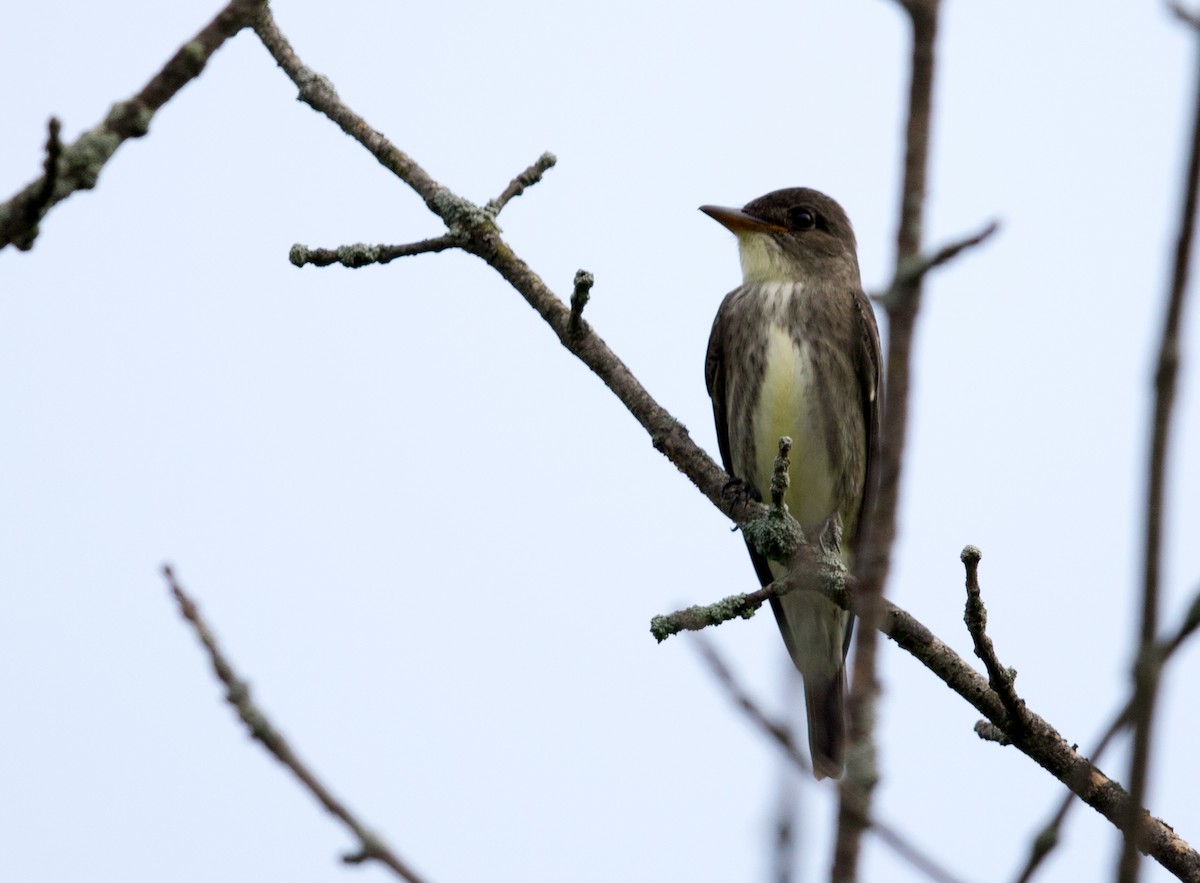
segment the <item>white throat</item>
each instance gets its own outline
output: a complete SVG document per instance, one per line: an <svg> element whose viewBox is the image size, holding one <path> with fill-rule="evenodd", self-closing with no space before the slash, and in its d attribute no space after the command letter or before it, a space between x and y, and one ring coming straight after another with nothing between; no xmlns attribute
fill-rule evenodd
<svg viewBox="0 0 1200 883"><path fill-rule="evenodd" d="M795 261L786 254L773 237L762 232L739 232L737 235L744 282L766 282L795 281L798 275Z"/></svg>

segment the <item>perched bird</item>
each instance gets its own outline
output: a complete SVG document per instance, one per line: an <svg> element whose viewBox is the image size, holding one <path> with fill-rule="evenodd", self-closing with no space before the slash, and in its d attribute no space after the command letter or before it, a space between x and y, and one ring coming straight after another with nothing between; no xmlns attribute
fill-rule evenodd
<svg viewBox="0 0 1200 883"><path fill-rule="evenodd" d="M724 468L759 500L768 494L780 437L792 438L790 482L784 501L809 539L837 549L846 563L869 496L871 452L878 443L881 378L879 333L871 306L862 289L853 230L844 209L830 197L805 187L774 191L738 209L704 205L701 210L737 235L744 283L725 297L718 311L709 340L706 375ZM850 615L817 593L798 591L771 601L788 652L804 680L812 764L817 779L842 775L847 724L845 659L852 627ZM783 574L784 568L750 548L750 554L762 586Z"/></svg>

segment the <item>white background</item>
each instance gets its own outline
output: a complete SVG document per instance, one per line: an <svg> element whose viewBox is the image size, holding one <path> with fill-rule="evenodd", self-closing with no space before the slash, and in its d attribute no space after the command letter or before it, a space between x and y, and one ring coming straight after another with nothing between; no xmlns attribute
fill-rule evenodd
<svg viewBox="0 0 1200 883"><path fill-rule="evenodd" d="M13 881L385 880L382 868L343 869L335 859L352 841L237 724L157 570L172 561L268 713L337 792L431 881L764 881L781 768L776 752L732 710L684 638L657 646L647 632L651 615L756 586L741 540L515 293L478 260L453 252L354 271L291 267L289 246L412 241L442 232L420 201L334 126L303 104L251 32L236 37L104 170L98 186L53 210L32 253L0 253L0 794L0 880ZM992 635L1031 707L1086 747L1126 696L1136 611L1151 370L1169 272L1195 78L1193 38L1157 4L948 4L941 34L926 244L935 246L1000 217L1001 235L931 279L921 319L900 539L888 593L968 658L959 549L977 543ZM652 392L716 454L701 364L712 314L740 277L734 239L695 207L743 203L777 186L812 185L837 197L855 221L866 288L883 288L894 256L908 32L892 3L407 3L282 1L277 19L305 62L332 79L345 100L446 186L483 203L546 149L561 162L500 217L510 244L564 297L580 266L597 276L587 317ZM975 712L889 642L882 649L880 814L968 881L1009 880L1064 789L1023 756L974 737ZM7 198L39 173L47 117L59 115L70 140L139 88L219 9L216 1L9 4L0 31L0 196ZM1173 628L1200 578L1200 303L1189 309L1171 466L1163 622ZM1173 662L1162 693L1150 809L1200 846L1195 688L1200 652L1194 643ZM784 651L769 614L711 633L749 689L774 710L783 694ZM1109 823L1079 806L1041 880L1108 880L1119 844ZM800 860L806 879L820 879L831 862L832 789L803 780ZM921 879L869 838L864 880ZM1101 766L1127 781L1125 744Z"/></svg>

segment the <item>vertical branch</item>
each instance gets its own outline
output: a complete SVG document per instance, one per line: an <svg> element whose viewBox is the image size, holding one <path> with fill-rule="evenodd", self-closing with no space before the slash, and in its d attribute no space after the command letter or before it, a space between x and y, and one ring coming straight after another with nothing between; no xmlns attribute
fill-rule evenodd
<svg viewBox="0 0 1200 883"><path fill-rule="evenodd" d="M776 883L790 883L803 878L798 874L797 857L801 850L803 833L802 804L800 797L800 785L796 768L784 756L779 762L773 844L773 866L769 878ZM804 707L803 681L789 659L785 659L782 671L783 680L781 685L782 701L781 707L786 715L786 726L794 731L804 728L803 720L798 720Z"/></svg>
<svg viewBox="0 0 1200 883"><path fill-rule="evenodd" d="M1197 188L1200 181L1200 58L1199 54L1192 140L1171 283L1157 361L1155 377L1155 399L1149 455L1144 547L1142 609L1139 643L1133 669L1135 687L1132 709L1134 740L1131 754L1129 811L1124 828L1125 836L1118 874L1121 883L1136 883L1139 873L1138 839L1141 822L1139 808L1144 805L1148 779L1152 724L1161 667L1156 647L1159 587L1168 445L1179 360L1179 333L1187 283L1197 204ZM1200 32L1200 28L1194 20L1177 10L1181 17Z"/></svg>
<svg viewBox="0 0 1200 883"><path fill-rule="evenodd" d="M864 620L856 645L853 680L849 699L850 723L847 774L840 790L838 828L832 875L834 881L856 881L862 831L869 825L871 796L877 779L873 733L876 700L879 690L875 665L878 630L883 610L882 590L889 570L891 549L895 536L901 462L907 427L910 358L913 330L920 301L923 273L907 271L919 261L927 173L938 0L899 0L912 22L912 53L902 202L897 244L895 295L887 301L888 331L886 383L880 450L875 453L880 481L873 514L868 518L856 546L855 566L860 582L856 606Z"/></svg>

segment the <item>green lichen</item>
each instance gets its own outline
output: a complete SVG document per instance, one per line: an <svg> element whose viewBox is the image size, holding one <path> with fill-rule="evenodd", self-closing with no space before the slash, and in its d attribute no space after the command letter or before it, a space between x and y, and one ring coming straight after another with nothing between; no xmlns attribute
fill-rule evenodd
<svg viewBox="0 0 1200 883"><path fill-rule="evenodd" d="M208 53L204 43L198 40L193 40L185 45L182 49L183 53L191 63L198 69L202 69L207 61Z"/></svg>
<svg viewBox="0 0 1200 883"><path fill-rule="evenodd" d="M445 188L441 188L430 200L431 208L452 228L473 228L485 225L496 227L494 219L485 210Z"/></svg>
<svg viewBox="0 0 1200 883"><path fill-rule="evenodd" d="M756 550L772 561L787 561L799 545L804 542L804 537L798 523L788 515L786 509L772 507L762 516L742 525L743 534Z"/></svg>
<svg viewBox="0 0 1200 883"><path fill-rule="evenodd" d="M360 243L338 247L337 254L340 264L349 268L357 268L378 262L381 256L379 247Z"/></svg>
<svg viewBox="0 0 1200 883"><path fill-rule="evenodd" d="M68 172L60 175L55 194L56 200L64 198L74 189L91 189L96 185L100 172L107 161L121 144L123 138L102 125L91 130L83 135L73 144L64 150L62 156L62 167Z"/></svg>
<svg viewBox="0 0 1200 883"><path fill-rule="evenodd" d="M756 607L747 600L747 596L743 594L729 596L708 606L693 606L669 615L660 615L652 618L650 628L653 637L660 643L672 635L685 630L699 630L709 626L715 626L735 618L750 619L755 615Z"/></svg>

